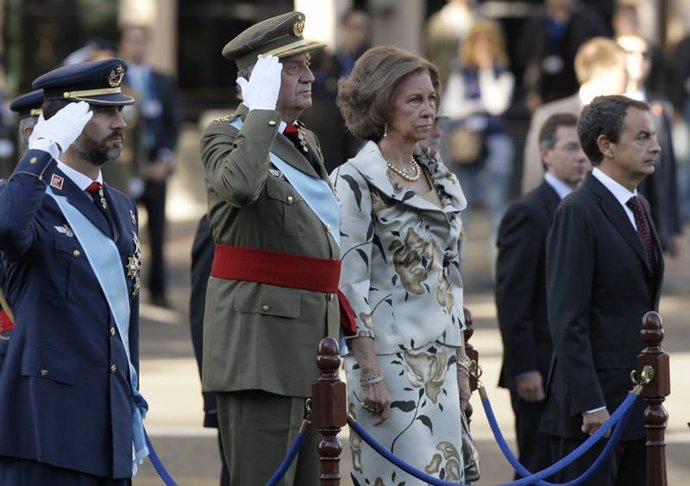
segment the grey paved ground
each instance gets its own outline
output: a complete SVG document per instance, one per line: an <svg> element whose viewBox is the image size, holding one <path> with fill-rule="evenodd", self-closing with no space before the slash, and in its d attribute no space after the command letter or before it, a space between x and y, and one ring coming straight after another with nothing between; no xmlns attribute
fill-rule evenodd
<svg viewBox="0 0 690 486"><path fill-rule="evenodd" d="M163 311L144 305L141 342L142 356L141 388L152 407L146 425L160 455L173 476L181 486L216 486L219 464L214 431L202 428L200 386L189 337L188 320L189 272L189 255L195 222L188 218L172 224L168 254L171 265L172 294L175 311ZM668 260L666 286L662 307L666 336L664 347L671 355L672 377L672 393L666 403L669 414L668 445L667 449L669 486L682 486L690 484L690 431L686 425L690 417L690 358L690 237L686 237L684 257L676 260ZM471 228L464 271L466 290L466 303L475 316L477 330L473 339L474 346L480 350L485 383L503 431L512 438L512 417L506 392L496 387L501 349L491 288L490 260L485 226L479 216ZM484 478L478 483L486 485L508 482L512 474L491 436L477 397L472 400L476 411L473 430L479 444ZM148 463L143 466L134 482L135 486L150 486L162 484ZM340 484L350 486L349 478ZM347 458L342 467L347 470Z"/></svg>

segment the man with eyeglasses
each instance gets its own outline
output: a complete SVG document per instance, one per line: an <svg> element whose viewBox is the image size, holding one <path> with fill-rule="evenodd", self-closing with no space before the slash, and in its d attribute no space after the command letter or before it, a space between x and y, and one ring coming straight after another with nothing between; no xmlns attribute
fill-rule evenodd
<svg viewBox="0 0 690 486"><path fill-rule="evenodd" d="M496 274L496 302L499 324L504 346L502 368L498 385L509 389L515 418L516 435L520 461L529 471L539 471L551 465L548 437L538 432L544 405L546 380L553 351L546 312L546 239L556 209L561 200L583 181L591 166L584 153L577 135L577 117L569 113L558 113L549 117L541 128L539 136L539 150L545 173L543 183L512 205L503 218L498 231Z"/></svg>

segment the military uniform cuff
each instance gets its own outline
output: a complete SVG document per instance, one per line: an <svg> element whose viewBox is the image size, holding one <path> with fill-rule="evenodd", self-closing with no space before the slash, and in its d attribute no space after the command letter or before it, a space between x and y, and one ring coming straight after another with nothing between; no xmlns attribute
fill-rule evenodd
<svg viewBox="0 0 690 486"><path fill-rule="evenodd" d="M57 144L53 141L49 139L45 138L41 138L36 140L31 141L29 148L32 150L37 150L47 152L54 158L57 159L59 158L59 150Z"/></svg>
<svg viewBox="0 0 690 486"><path fill-rule="evenodd" d="M55 163L52 154L46 151L38 149L30 149L22 158L19 162L12 176L13 177L20 173L32 175L42 180L43 174L52 163Z"/></svg>

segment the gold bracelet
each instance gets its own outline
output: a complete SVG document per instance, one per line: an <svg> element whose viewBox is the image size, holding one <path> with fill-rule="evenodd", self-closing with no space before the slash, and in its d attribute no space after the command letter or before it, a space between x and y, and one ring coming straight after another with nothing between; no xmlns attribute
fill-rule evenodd
<svg viewBox="0 0 690 486"><path fill-rule="evenodd" d="M361 377L360 380L360 387L365 388L366 388L375 384L382 382L384 378L383 375L378 374L374 374L367 377Z"/></svg>

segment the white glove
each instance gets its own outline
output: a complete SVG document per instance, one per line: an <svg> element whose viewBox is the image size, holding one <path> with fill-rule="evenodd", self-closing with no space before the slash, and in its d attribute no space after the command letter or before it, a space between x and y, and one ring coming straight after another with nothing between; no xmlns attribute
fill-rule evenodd
<svg viewBox="0 0 690 486"><path fill-rule="evenodd" d="M61 109L48 120L46 120L41 113L29 139L29 148L45 150L45 144L56 143L60 152L66 151L69 147L79 136L82 132L84 128L93 116L93 112L89 110L89 104L84 101L76 103L70 103Z"/></svg>
<svg viewBox="0 0 690 486"><path fill-rule="evenodd" d="M276 104L278 99L281 83L281 74L282 66L276 56L268 55L258 59L251 73L249 81L241 77L237 78L237 83L240 87L242 94L243 102L250 110L255 109L260 109L275 110Z"/></svg>

